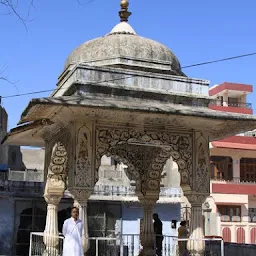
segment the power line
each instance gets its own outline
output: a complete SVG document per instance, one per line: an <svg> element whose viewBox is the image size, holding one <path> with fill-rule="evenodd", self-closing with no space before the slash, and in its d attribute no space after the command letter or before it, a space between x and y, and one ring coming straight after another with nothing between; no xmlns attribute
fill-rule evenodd
<svg viewBox="0 0 256 256"><path fill-rule="evenodd" d="M81 5L86 5L91 3L95 1L93 0L89 0L83 3L81 0L77 0L77 2Z"/></svg>
<svg viewBox="0 0 256 256"><path fill-rule="evenodd" d="M256 55L256 52L252 53L241 55L234 56L226 58L210 61L200 63L196 64L194 64L182 67L184 70L184 68L188 68L204 65L216 63L221 62L227 61L235 59L247 57L251 56Z"/></svg>
<svg viewBox="0 0 256 256"><path fill-rule="evenodd" d="M56 88L54 89L45 90L41 91L38 91L26 93L13 95L6 96L0 97L3 99L8 98L12 98L22 96L30 95L34 94L38 94L42 93L51 92L55 90ZM96 84L98 84L106 82L111 82L121 80L128 79L133 77L136 75L131 75L129 76L118 78L107 80L105 80L93 82L90 82L95 85ZM59 90L65 89L67 88L59 88Z"/></svg>
<svg viewBox="0 0 256 256"><path fill-rule="evenodd" d="M182 67L182 69L206 65L222 62L242 58L251 56L256 55L256 52L252 52L254 53L250 53L242 55L238 55L230 57L220 59L209 61L193 64L185 66ZM18 97L31 95L45 93L54 91L56 88L53 89L45 90L30 92L26 93L18 94L3 96L0 98L4 99ZM98 84L107 82L111 82L121 80L128 79L133 77L137 75L131 75L129 76L125 76L125 77L108 80L106 80L91 82L94 84ZM76 65L83 64L95 62L95 60L91 61L90 61L79 63ZM112 59L114 58L111 58L107 59L101 59L103 60L107 60ZM61 88L59 90L63 89L65 88Z"/></svg>

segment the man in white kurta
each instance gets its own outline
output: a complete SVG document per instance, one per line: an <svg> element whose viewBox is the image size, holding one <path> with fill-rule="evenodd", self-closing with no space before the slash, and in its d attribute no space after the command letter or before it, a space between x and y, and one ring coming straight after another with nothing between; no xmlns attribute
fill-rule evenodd
<svg viewBox="0 0 256 256"><path fill-rule="evenodd" d="M72 217L66 220L64 223L62 232L65 238L64 241L63 252L63 256L82 256L84 255L83 251L82 240L83 225L82 221L78 219L79 213L79 212L78 208L74 207L73 206L71 213Z"/></svg>

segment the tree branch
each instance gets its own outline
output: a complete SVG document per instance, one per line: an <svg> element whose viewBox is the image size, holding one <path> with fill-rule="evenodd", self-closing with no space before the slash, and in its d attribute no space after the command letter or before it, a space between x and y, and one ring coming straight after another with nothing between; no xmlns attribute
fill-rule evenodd
<svg viewBox="0 0 256 256"><path fill-rule="evenodd" d="M18 93L19 93L19 90L16 84L18 83L18 81L12 82L14 81L9 80L9 78L4 74L6 71L8 67L6 66L2 66L4 67L0 68L0 81L3 81L8 83L14 86Z"/></svg>
<svg viewBox="0 0 256 256"><path fill-rule="evenodd" d="M27 30L26 22L28 21L28 16L29 18L32 7L34 8L34 0L29 0L29 5L28 10L27 17L25 17L19 12L18 8L19 0L16 0L15 4L13 1L14 0L0 0L0 6L2 6L6 8L8 12L7 14L16 16L22 23L26 29Z"/></svg>

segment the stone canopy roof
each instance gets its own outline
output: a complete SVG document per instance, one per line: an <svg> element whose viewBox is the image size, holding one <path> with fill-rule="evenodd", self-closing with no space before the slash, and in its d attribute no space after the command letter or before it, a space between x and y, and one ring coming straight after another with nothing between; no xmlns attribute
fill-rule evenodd
<svg viewBox="0 0 256 256"><path fill-rule="evenodd" d="M69 123L82 118L88 118L111 123L117 121L127 123L131 125L143 122L148 124L153 123L165 129L169 129L175 127L180 129L191 126L191 128L209 132L210 138L212 140L220 139L226 136L249 130L256 127L256 116L227 113L212 110L206 107L188 106L144 99L136 100L130 97L112 97L104 95L79 95L75 96L66 96L55 98L47 98L33 99L23 113L20 122L21 125L11 130L4 140L9 144L15 144L35 146L44 146L43 134L45 134L47 129L56 130L60 125L65 126L65 123Z"/></svg>

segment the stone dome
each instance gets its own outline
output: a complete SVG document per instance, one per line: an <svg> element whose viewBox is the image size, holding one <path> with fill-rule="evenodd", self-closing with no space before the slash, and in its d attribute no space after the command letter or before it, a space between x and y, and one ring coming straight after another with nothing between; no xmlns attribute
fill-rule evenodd
<svg viewBox="0 0 256 256"><path fill-rule="evenodd" d="M104 61L106 67L106 60L111 64L111 60L117 59L124 58L131 60L129 64L131 69L135 67L139 69L146 68L154 70L157 65L158 69L156 72L161 72L161 68L166 73L180 76L184 76L184 73L182 73L179 61L172 51L167 47L160 43L150 39L139 36L124 18L125 21L122 21L114 27L110 33L102 37L91 40L82 44L73 51L67 59L65 66L66 69L71 64L78 64L82 63L97 66L98 61Z"/></svg>

